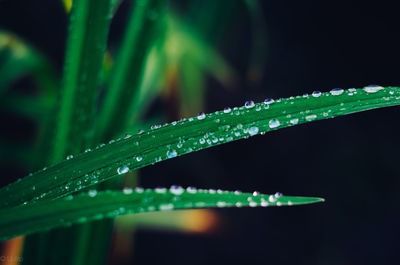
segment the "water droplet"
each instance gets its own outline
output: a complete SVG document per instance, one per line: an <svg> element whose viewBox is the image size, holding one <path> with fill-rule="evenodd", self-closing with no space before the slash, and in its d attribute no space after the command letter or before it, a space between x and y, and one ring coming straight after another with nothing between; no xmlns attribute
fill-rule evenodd
<svg viewBox="0 0 400 265"><path fill-rule="evenodd" d="M276 198L272 195L270 195L268 199L270 203L271 202L272 203L276 201Z"/></svg>
<svg viewBox="0 0 400 265"><path fill-rule="evenodd" d="M90 198L91 197L95 197L97 194L97 190L89 190L88 194Z"/></svg>
<svg viewBox="0 0 400 265"><path fill-rule="evenodd" d="M119 175L127 173L129 171L129 167L125 165L121 166L117 169L117 172Z"/></svg>
<svg viewBox="0 0 400 265"><path fill-rule="evenodd" d="M273 119L269 121L269 127L272 128L276 128L280 126L280 124L279 120L275 119Z"/></svg>
<svg viewBox="0 0 400 265"><path fill-rule="evenodd" d="M246 101L245 103L245 107L249 109L249 108L253 108L255 104L254 103L253 101Z"/></svg>
<svg viewBox="0 0 400 265"><path fill-rule="evenodd" d="M142 157L141 156L137 156L136 159L136 161L140 162L142 159Z"/></svg>
<svg viewBox="0 0 400 265"><path fill-rule="evenodd" d="M133 135L128 134L125 134L124 139L127 139L131 137Z"/></svg>
<svg viewBox="0 0 400 265"><path fill-rule="evenodd" d="M320 97L322 93L319 91L314 91L312 94L313 97Z"/></svg>
<svg viewBox="0 0 400 265"><path fill-rule="evenodd" d="M288 201L288 205L291 206L293 205L292 201Z"/></svg>
<svg viewBox="0 0 400 265"><path fill-rule="evenodd" d="M256 203L258 202L250 201L249 204L250 207L257 207L258 204Z"/></svg>
<svg viewBox="0 0 400 265"><path fill-rule="evenodd" d="M274 198L278 198L282 196L282 193L278 192L276 192L274 196L276 197Z"/></svg>
<svg viewBox="0 0 400 265"><path fill-rule="evenodd" d="M342 94L344 90L340 88L335 88L331 90L330 93L332 95L336 95L334 96L339 95L340 95Z"/></svg>
<svg viewBox="0 0 400 265"><path fill-rule="evenodd" d="M294 118L290 120L290 123L294 125L298 124L299 120L298 118Z"/></svg>
<svg viewBox="0 0 400 265"><path fill-rule="evenodd" d="M217 204L218 207L225 207L226 206L226 202L220 201L218 201Z"/></svg>
<svg viewBox="0 0 400 265"><path fill-rule="evenodd" d="M166 188L158 187L156 189L155 187L155 192L158 193L163 194L164 192L165 194L167 189Z"/></svg>
<svg viewBox="0 0 400 265"><path fill-rule="evenodd" d="M204 144L205 143L205 139L204 138L200 138L199 141L200 144Z"/></svg>
<svg viewBox="0 0 400 265"><path fill-rule="evenodd" d="M143 193L144 191L145 190L141 187L136 187L135 190L137 193Z"/></svg>
<svg viewBox="0 0 400 265"><path fill-rule="evenodd" d="M252 127L250 127L248 131L248 133L252 136L256 135L259 131L258 127L254 126Z"/></svg>
<svg viewBox="0 0 400 265"><path fill-rule="evenodd" d="M184 190L181 186L173 185L170 188L170 192L175 195L179 196L180 195L184 192Z"/></svg>
<svg viewBox="0 0 400 265"><path fill-rule="evenodd" d="M239 190L235 190L237 191L234 191L235 196L236 195L240 195L242 192Z"/></svg>
<svg viewBox="0 0 400 265"><path fill-rule="evenodd" d="M131 194L133 191L134 190L130 187L124 187L123 189L123 193L126 194Z"/></svg>
<svg viewBox="0 0 400 265"><path fill-rule="evenodd" d="M261 201L261 205L262 207L266 207L269 206L268 202L263 199Z"/></svg>
<svg viewBox="0 0 400 265"><path fill-rule="evenodd" d="M73 158L73 155L68 155L66 158L66 160L69 160Z"/></svg>
<svg viewBox="0 0 400 265"><path fill-rule="evenodd" d="M229 107L225 107L223 111L225 113L230 113L231 112L231 108Z"/></svg>
<svg viewBox="0 0 400 265"><path fill-rule="evenodd" d="M275 100L270 98L268 98L264 100L264 104L268 104L267 105L271 104L275 102Z"/></svg>
<svg viewBox="0 0 400 265"><path fill-rule="evenodd" d="M162 211L168 211L173 209L174 207L175 206L171 203L167 203L169 204L161 204L159 205L159 209Z"/></svg>
<svg viewBox="0 0 400 265"><path fill-rule="evenodd" d="M173 158L177 156L177 152L174 150L168 150L167 153L167 157L169 158Z"/></svg>
<svg viewBox="0 0 400 265"><path fill-rule="evenodd" d="M368 93L375 93L379 91L384 89L384 87L376 85L369 85L365 87L364 86L363 90Z"/></svg>
<svg viewBox="0 0 400 265"><path fill-rule="evenodd" d="M202 113L199 113L197 117L199 121L200 120L204 120L202 119L206 118L206 116L204 112L200 112Z"/></svg>
<svg viewBox="0 0 400 265"><path fill-rule="evenodd" d="M197 189L194 187L190 186L186 188L186 191L189 193L193 194L197 192Z"/></svg>
<svg viewBox="0 0 400 265"><path fill-rule="evenodd" d="M317 117L317 115L314 114L310 115L309 115L304 118L308 121L312 121L316 119Z"/></svg>
<svg viewBox="0 0 400 265"><path fill-rule="evenodd" d="M260 193L257 191L255 191L251 194L253 194L253 196L258 196Z"/></svg>

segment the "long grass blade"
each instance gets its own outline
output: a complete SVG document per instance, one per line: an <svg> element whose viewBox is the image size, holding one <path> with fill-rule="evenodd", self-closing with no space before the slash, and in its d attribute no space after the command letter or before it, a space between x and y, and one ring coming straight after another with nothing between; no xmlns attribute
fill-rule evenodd
<svg viewBox="0 0 400 265"><path fill-rule="evenodd" d="M58 198L119 175L175 157L218 145L279 129L317 120L325 119L376 108L400 105L400 88L375 86L362 89L351 89L347 90L337 89L325 93L315 92L311 95L307 95L275 100L267 100L263 103L246 102L245 106L231 109L227 108L207 115L203 114L198 116L162 126L156 126L135 136L128 135L124 138L99 146L93 150L74 156L48 168L35 173L5 187L0 190L0 206L5 207L14 206L36 200Z"/></svg>
<svg viewBox="0 0 400 265"><path fill-rule="evenodd" d="M256 192L252 193L231 192L219 190L207 190L191 188L184 189L181 187L174 186L169 189L164 188L150 189L144 190L140 188L115 192L108 191L104 192L98 192L94 190L74 196L71 195L63 199L42 201L28 206L19 206L2 210L0 212L0 240L5 240L23 234L28 234L63 226L69 226L73 224L80 223L134 213L150 212L155 211L165 211L177 209L205 208L214 207L257 207L297 205L320 202L324 199L309 197L295 197L283 196L278 193L274 195L264 195Z"/></svg>

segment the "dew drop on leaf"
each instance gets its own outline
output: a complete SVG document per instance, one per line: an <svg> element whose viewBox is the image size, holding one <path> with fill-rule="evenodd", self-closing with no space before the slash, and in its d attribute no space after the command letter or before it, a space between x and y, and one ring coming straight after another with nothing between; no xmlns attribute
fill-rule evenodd
<svg viewBox="0 0 400 265"><path fill-rule="evenodd" d="M363 90L368 93L375 93L379 91L384 89L384 87L376 85L369 85L365 87L364 86Z"/></svg>
<svg viewBox="0 0 400 265"><path fill-rule="evenodd" d="M129 167L125 165L121 166L117 169L117 172L119 175L127 173L129 171Z"/></svg>
<svg viewBox="0 0 400 265"><path fill-rule="evenodd" d="M314 91L312 94L313 97L320 97L322 93L319 91Z"/></svg>
<svg viewBox="0 0 400 265"><path fill-rule="evenodd" d="M334 96L339 95L340 95L342 94L344 90L340 88L335 88L331 90L330 93L332 95L336 95Z"/></svg>
<svg viewBox="0 0 400 265"><path fill-rule="evenodd" d="M97 190L89 190L88 194L90 198L91 197L95 197L97 194Z"/></svg>
<svg viewBox="0 0 400 265"><path fill-rule="evenodd" d="M268 105L274 103L275 102L274 99L273 99L268 98L264 100L264 103Z"/></svg>
<svg viewBox="0 0 400 265"><path fill-rule="evenodd" d="M124 187L123 189L123 193L126 194L131 194L133 192L132 188L128 187Z"/></svg>
<svg viewBox="0 0 400 265"><path fill-rule="evenodd" d="M249 109L249 108L253 108L255 104L254 103L253 101L246 101L245 103L245 107Z"/></svg>
<svg viewBox="0 0 400 265"><path fill-rule="evenodd" d="M177 156L177 152L174 150L168 150L167 153L167 157L169 158L173 158Z"/></svg>
<svg viewBox="0 0 400 265"><path fill-rule="evenodd" d="M256 135L259 131L258 127L254 126L252 127L250 127L248 131L251 136Z"/></svg>
<svg viewBox="0 0 400 265"><path fill-rule="evenodd" d="M231 108L229 107L225 107L223 111L225 112L223 113L230 113L231 112Z"/></svg>
<svg viewBox="0 0 400 265"><path fill-rule="evenodd" d="M204 112L202 112L198 114L197 119L199 120L203 120L206 116Z"/></svg>
<svg viewBox="0 0 400 265"><path fill-rule="evenodd" d="M279 120L275 119L273 119L269 121L269 127L272 128L276 128L280 126L280 124Z"/></svg>
<svg viewBox="0 0 400 265"><path fill-rule="evenodd" d="M181 186L173 185L170 188L170 192L175 195L181 195L184 191L184 190Z"/></svg>

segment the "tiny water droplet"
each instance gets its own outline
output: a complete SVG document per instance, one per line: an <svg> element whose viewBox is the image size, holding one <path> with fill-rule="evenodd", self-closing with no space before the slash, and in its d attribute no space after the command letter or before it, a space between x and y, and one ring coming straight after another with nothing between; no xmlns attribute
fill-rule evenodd
<svg viewBox="0 0 400 265"><path fill-rule="evenodd" d="M258 127L254 126L253 126L249 128L248 133L252 136L256 135L259 131Z"/></svg>
<svg viewBox="0 0 400 265"><path fill-rule="evenodd" d="M133 191L134 190L130 187L124 187L123 189L123 193L126 194L131 194Z"/></svg>
<svg viewBox="0 0 400 265"><path fill-rule="evenodd" d="M251 201L249 203L250 208L251 207L257 207L257 202Z"/></svg>
<svg viewBox="0 0 400 265"><path fill-rule="evenodd" d="M206 116L204 112L202 112L198 114L197 119L200 120L204 120L202 119L206 118Z"/></svg>
<svg viewBox="0 0 400 265"><path fill-rule="evenodd" d="M254 196L258 196L260 193L257 191L255 191L251 194Z"/></svg>
<svg viewBox="0 0 400 265"><path fill-rule="evenodd" d="M282 196L282 193L278 192L276 192L274 196L276 197L274 198L278 198Z"/></svg>
<svg viewBox="0 0 400 265"><path fill-rule="evenodd" d="M226 202L220 201L217 202L217 207L225 207L226 206Z"/></svg>
<svg viewBox="0 0 400 265"><path fill-rule="evenodd" d="M173 158L177 156L177 152L174 150L168 150L167 153L167 157L169 158Z"/></svg>
<svg viewBox="0 0 400 265"><path fill-rule="evenodd" d="M230 113L231 112L231 108L229 107L225 107L223 111L225 113Z"/></svg>
<svg viewBox="0 0 400 265"><path fill-rule="evenodd" d="M336 95L334 96L339 95L340 95L342 94L344 90L340 88L335 88L331 90L330 93L332 95Z"/></svg>
<svg viewBox="0 0 400 265"><path fill-rule="evenodd" d="M310 115L309 115L304 118L308 121L312 121L316 119L317 117L317 115L314 114Z"/></svg>
<svg viewBox="0 0 400 265"><path fill-rule="evenodd" d="M117 169L117 172L119 175L127 173L129 171L129 167L125 165L121 166Z"/></svg>
<svg viewBox="0 0 400 265"><path fill-rule="evenodd" d="M175 195L179 196L180 195L184 192L184 190L181 186L173 185L170 188L170 192Z"/></svg>
<svg viewBox="0 0 400 265"><path fill-rule="evenodd" d="M161 204L159 205L159 209L162 211L168 211L173 209L174 207L175 206L171 203L167 203L169 204Z"/></svg>
<svg viewBox="0 0 400 265"><path fill-rule="evenodd" d="M279 120L275 119L273 119L269 121L269 127L272 128L276 128L280 126L280 124Z"/></svg>
<svg viewBox="0 0 400 265"><path fill-rule="evenodd" d="M320 97L322 93L319 91L314 91L312 94L313 97Z"/></svg>
<svg viewBox="0 0 400 265"><path fill-rule="evenodd" d="M90 198L91 197L95 197L97 194L97 190L89 190L88 194Z"/></svg>
<svg viewBox="0 0 400 265"><path fill-rule="evenodd" d="M137 156L136 159L136 161L140 162L142 159L142 157L141 156Z"/></svg>
<svg viewBox="0 0 400 265"><path fill-rule="evenodd" d="M298 118L294 118L290 120L290 123L294 125L298 124L299 120Z"/></svg>
<svg viewBox="0 0 400 265"><path fill-rule="evenodd" d="M162 187L157 187L156 189L155 187L155 192L158 193L162 194L165 193L166 193L167 189Z"/></svg>
<svg viewBox="0 0 400 265"><path fill-rule="evenodd" d="M66 158L66 160L69 160L73 158L73 155L68 155Z"/></svg>
<svg viewBox="0 0 400 265"><path fill-rule="evenodd" d="M245 103L245 107L249 109L249 108L253 108L255 104L254 103L253 101L246 101Z"/></svg>
<svg viewBox="0 0 400 265"><path fill-rule="evenodd" d="M186 191L189 193L193 194L197 192L197 189L194 187L190 186L186 188Z"/></svg>
<svg viewBox="0 0 400 265"><path fill-rule="evenodd" d="M275 100L270 98L268 98L264 100L264 104L268 104L267 105L271 104L275 102Z"/></svg>

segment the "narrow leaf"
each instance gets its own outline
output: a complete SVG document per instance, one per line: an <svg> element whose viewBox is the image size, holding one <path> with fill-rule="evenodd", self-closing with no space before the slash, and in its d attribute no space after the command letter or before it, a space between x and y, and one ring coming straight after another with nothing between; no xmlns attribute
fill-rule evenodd
<svg viewBox="0 0 400 265"><path fill-rule="evenodd" d="M385 88L377 86L348 90L336 89L326 93L315 92L311 95L307 95L276 100L268 100L264 103L247 102L245 106L216 112L208 115L202 114L197 117L187 119L162 126L155 126L151 129L134 136L127 135L124 139L119 139L108 144L99 146L93 150L77 155L48 168L44 169L5 187L0 190L0 205L4 207L16 205L33 200L61 197L127 172L171 158L236 140L299 124L382 107L400 105L400 87L389 87Z"/></svg>
<svg viewBox="0 0 400 265"><path fill-rule="evenodd" d="M128 190L126 189L122 192L114 192L108 191L102 192L98 192L94 190L74 196L71 195L63 199L42 201L26 206L21 206L0 210L0 240L5 240L19 235L37 232L63 226L68 226L78 223L84 223L89 221L115 217L121 215L136 213L158 211L165 211L177 209L183 209L217 207L245 207L297 205L322 202L322 198L302 197L294 197L282 196L278 193L274 195L263 195L256 193L252 193L231 192L219 190L207 190L191 188L184 189L181 187L174 186L169 189L163 188L158 188L154 190L138 188L134 190Z"/></svg>

